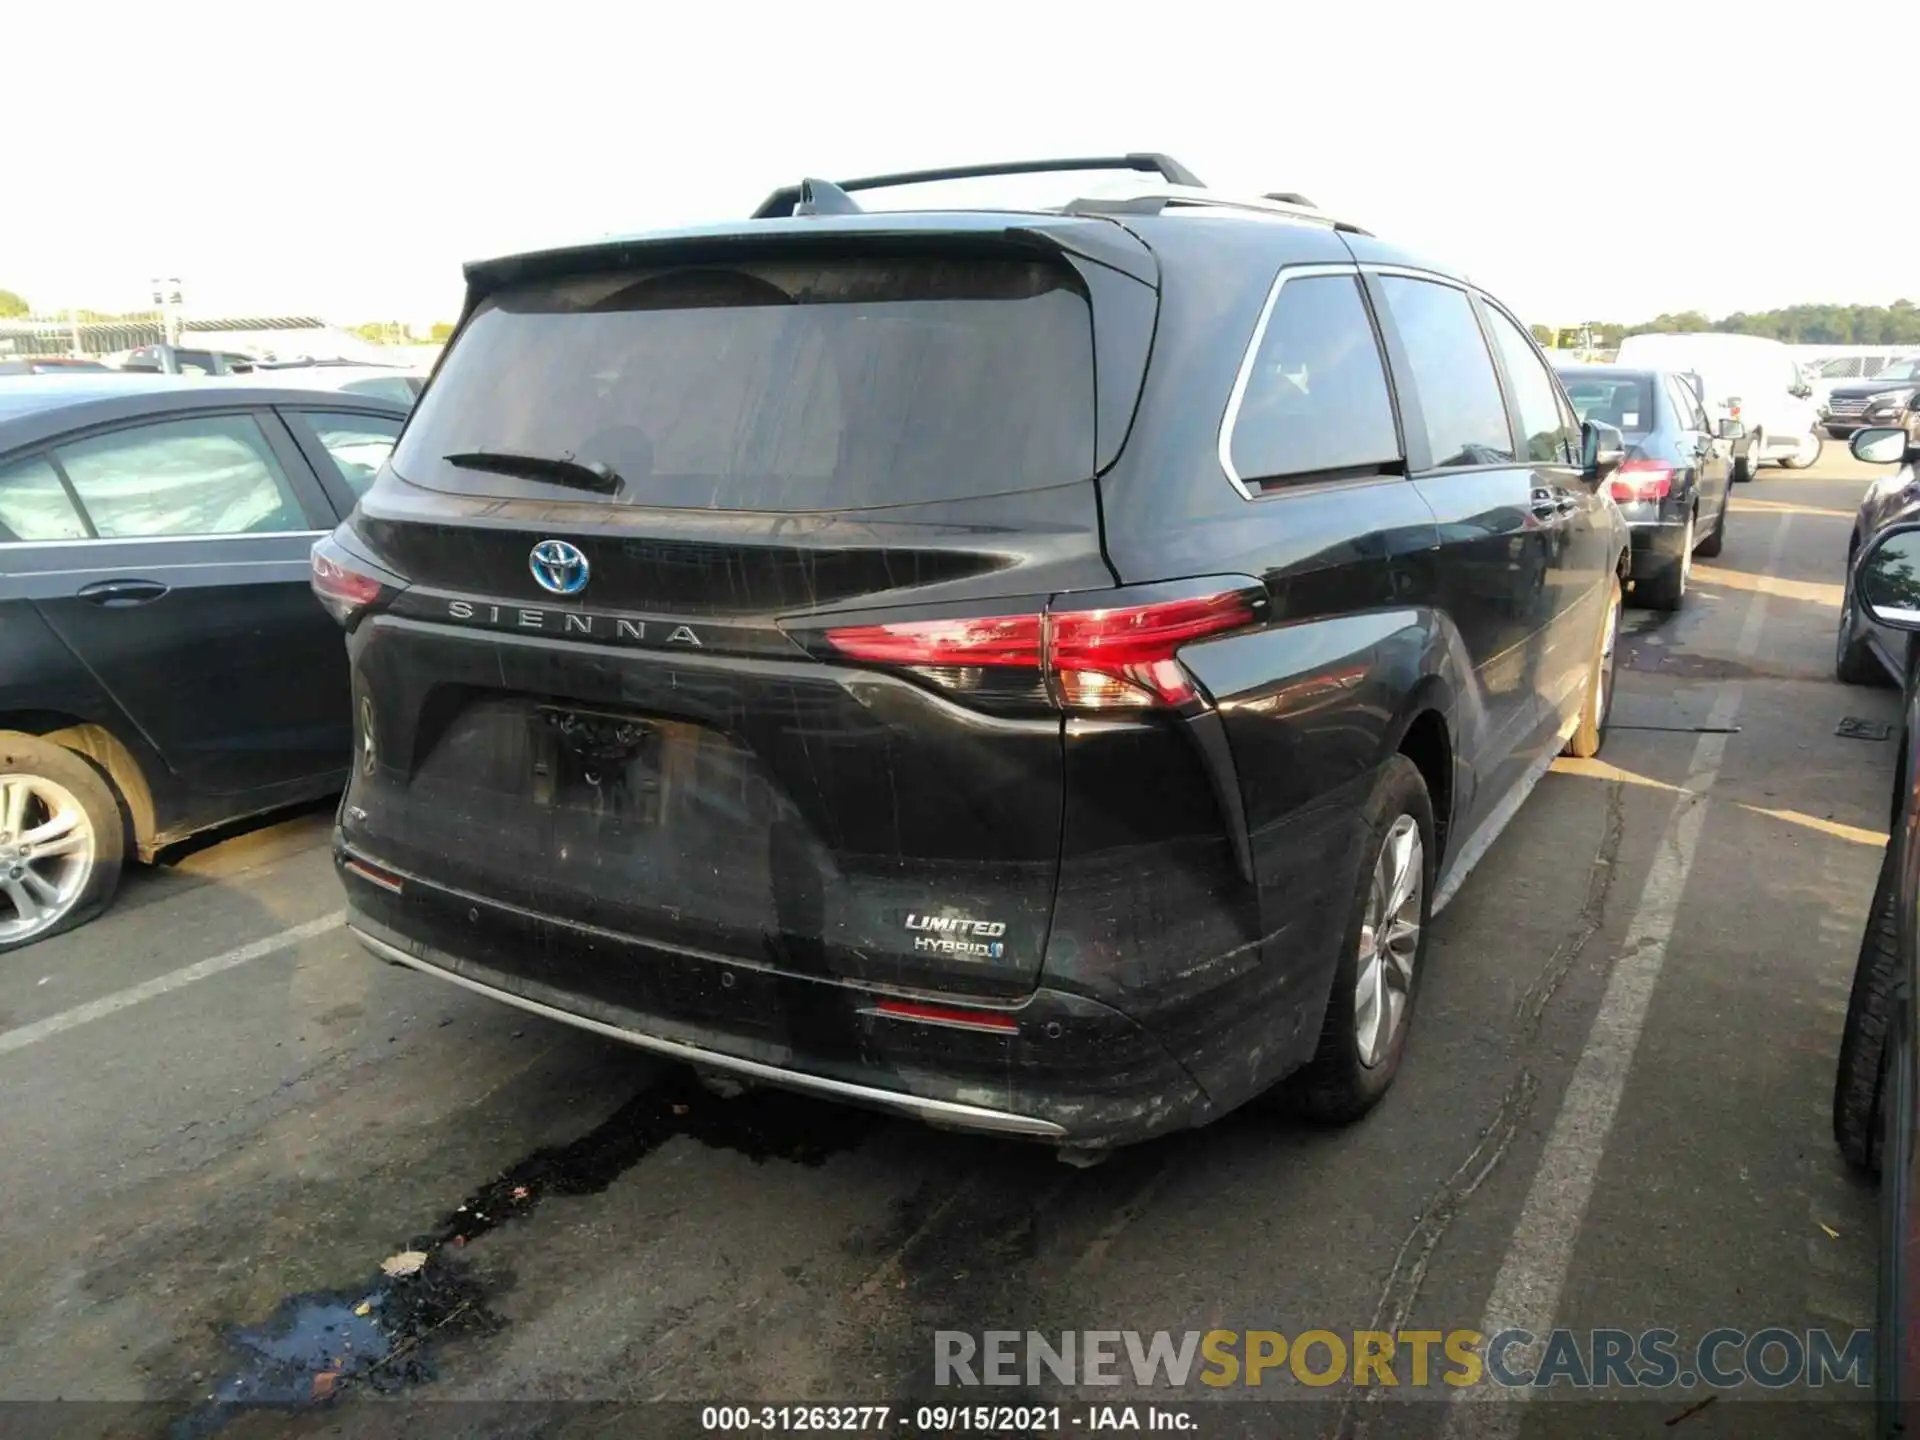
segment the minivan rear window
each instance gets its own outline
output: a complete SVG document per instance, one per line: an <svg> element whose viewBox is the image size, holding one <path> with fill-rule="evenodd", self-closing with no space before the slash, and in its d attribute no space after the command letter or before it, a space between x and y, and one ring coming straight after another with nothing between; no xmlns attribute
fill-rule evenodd
<svg viewBox="0 0 1920 1440"><path fill-rule="evenodd" d="M449 351L391 458L395 473L420 486L461 493L727 510L798 511L858 509L985 496L1085 480L1095 469L1095 385L1090 307L1072 272L1042 263L992 258L865 258L672 267L568 277L502 290L482 300ZM541 479L447 460L476 454L530 457L610 470L621 479L618 491L603 497Z"/></svg>

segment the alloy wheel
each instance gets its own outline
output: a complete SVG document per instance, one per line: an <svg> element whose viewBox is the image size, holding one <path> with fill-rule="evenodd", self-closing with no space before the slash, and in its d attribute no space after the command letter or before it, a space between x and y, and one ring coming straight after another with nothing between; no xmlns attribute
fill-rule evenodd
<svg viewBox="0 0 1920 1440"><path fill-rule="evenodd" d="M1375 865L1360 937L1355 1002L1356 1046L1361 1064L1371 1069L1390 1052L1392 1042L1405 1022L1421 932L1425 878L1423 844L1418 823L1412 815L1402 813L1391 825Z"/></svg>
<svg viewBox="0 0 1920 1440"><path fill-rule="evenodd" d="M20 942L51 929L63 919L84 892L95 859L96 843L93 827L80 801L65 787L45 776L12 773L0 774L0 942Z"/></svg>

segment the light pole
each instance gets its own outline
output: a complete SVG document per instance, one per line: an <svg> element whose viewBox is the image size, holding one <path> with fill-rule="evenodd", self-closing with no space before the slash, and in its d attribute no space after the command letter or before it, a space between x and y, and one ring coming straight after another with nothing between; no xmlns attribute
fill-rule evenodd
<svg viewBox="0 0 1920 1440"><path fill-rule="evenodd" d="M180 317L179 310L183 302L181 281L178 277L156 278L151 279L153 302L161 310L164 342L170 346L177 346L180 332Z"/></svg>

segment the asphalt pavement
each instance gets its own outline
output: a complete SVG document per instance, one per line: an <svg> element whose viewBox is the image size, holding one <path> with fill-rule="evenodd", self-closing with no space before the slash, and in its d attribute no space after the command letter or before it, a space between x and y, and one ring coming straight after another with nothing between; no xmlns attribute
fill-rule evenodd
<svg viewBox="0 0 1920 1440"><path fill-rule="evenodd" d="M1256 1111L1080 1169L1028 1148L767 1093L720 1096L644 1056L370 959L346 938L320 810L233 836L129 877L120 904L98 922L0 961L0 1401L99 1402L10 1412L43 1428L81 1416L93 1434L336 1433L415 1401L435 1428L490 1433L654 1433L702 1428L699 1409L619 1410L579 1402L1033 1403L1068 1407L1061 1429L1088 1428L1085 1402L1191 1401L1209 1434L1864 1435L1857 1389L1794 1383L1546 1390L1528 1403L1481 1403L1492 1387L1396 1386L1307 1385L1278 1367L1269 1386L946 1388L932 1384L936 1331L1194 1331L1621 1331L1850 1333L1873 1319L1874 1196L1840 1168L1827 1113L1848 983L1886 832L1896 694L1837 685L1830 666L1848 521L1871 473L1832 444L1813 471L1768 470L1738 491L1723 556L1698 565L1687 607L1675 617L1629 609L1614 730L1599 761L1560 763L1436 923L1416 1024L1396 1090L1373 1116L1339 1132ZM249 1399L293 1403L288 1411L229 1412Z"/></svg>

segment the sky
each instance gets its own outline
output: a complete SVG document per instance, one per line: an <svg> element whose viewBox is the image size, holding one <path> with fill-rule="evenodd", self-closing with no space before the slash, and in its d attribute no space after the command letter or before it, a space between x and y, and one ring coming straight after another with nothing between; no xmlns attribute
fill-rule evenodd
<svg viewBox="0 0 1920 1440"><path fill-rule="evenodd" d="M1920 189L1904 182L1906 89L1866 86L1872 55L1820 46L1814 7L1691 0L1582 6L1461 0L1448 4L966 3L450 4L434 0L280 0L242 5L96 3L8 7L9 71L39 75L31 125L14 127L0 176L0 283L43 310L144 308L152 275L181 277L190 312L318 313L333 321L454 319L465 260L546 244L745 215L777 184L972 161L1160 149L1221 190L1293 191L1393 242L1459 266L1532 322L1569 325L1697 308L1711 315L1809 302L1920 300ZM1856 180L1877 153L1885 181Z"/></svg>

